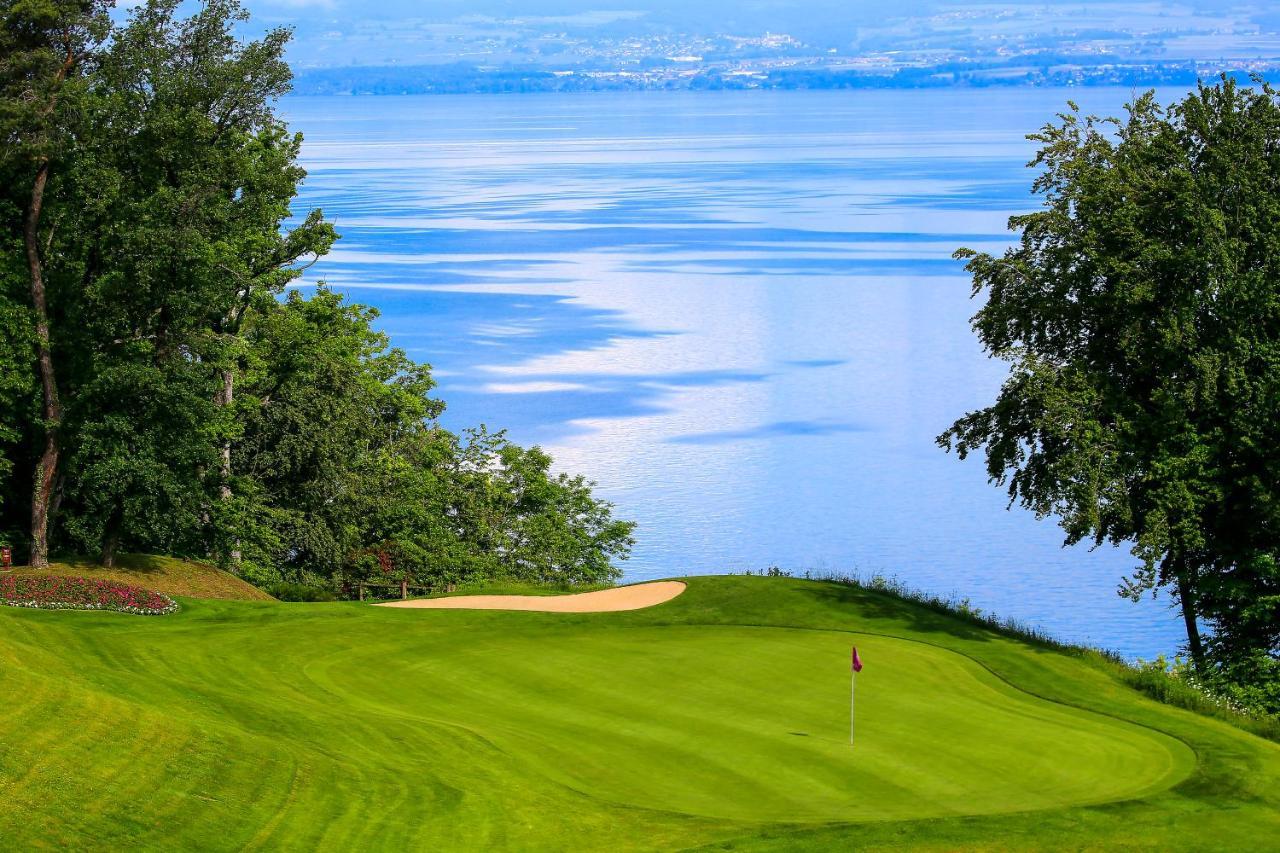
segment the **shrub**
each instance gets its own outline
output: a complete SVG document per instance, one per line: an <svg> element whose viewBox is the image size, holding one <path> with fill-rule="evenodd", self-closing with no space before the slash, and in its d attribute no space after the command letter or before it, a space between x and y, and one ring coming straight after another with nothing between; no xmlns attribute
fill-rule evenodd
<svg viewBox="0 0 1280 853"><path fill-rule="evenodd" d="M1234 722L1258 735L1280 741L1280 716L1275 713L1277 689L1272 681L1270 692L1245 686L1213 670L1201 676L1188 662L1179 657L1170 662L1161 655L1153 661L1140 661L1123 671L1123 678L1131 686L1164 703ZM1266 661L1258 661L1259 668L1266 666Z"/></svg>
<svg viewBox="0 0 1280 853"><path fill-rule="evenodd" d="M336 594L330 589L300 583L286 582L279 582L268 587L267 591L278 600L288 602L330 602L338 600Z"/></svg>
<svg viewBox="0 0 1280 853"><path fill-rule="evenodd" d="M0 603L11 606L58 610L102 610L145 615L165 615L178 611L178 604L166 595L115 581L77 577L49 576L24 576L0 575Z"/></svg>

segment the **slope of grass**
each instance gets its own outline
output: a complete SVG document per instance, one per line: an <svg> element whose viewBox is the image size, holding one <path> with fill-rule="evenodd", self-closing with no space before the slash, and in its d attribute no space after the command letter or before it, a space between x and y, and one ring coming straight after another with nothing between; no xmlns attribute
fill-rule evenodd
<svg viewBox="0 0 1280 853"><path fill-rule="evenodd" d="M246 601L271 601L271 596L229 573L209 564L169 557L130 554L119 556L115 568L107 569L87 559L68 559L51 564L47 569L15 568L14 574L75 576L117 581L174 596L208 599Z"/></svg>
<svg viewBox="0 0 1280 853"><path fill-rule="evenodd" d="M182 613L159 621L90 613L0 612L0 827L7 846L169 849L678 849L1019 848L1262 849L1280 833L1280 747L1215 720L1149 701L1088 660L1024 642L873 591L783 578L693 578L685 595L651 610L597 615L391 610L361 605L186 601ZM848 747L848 645L856 641L868 666L858 678L858 745Z"/></svg>

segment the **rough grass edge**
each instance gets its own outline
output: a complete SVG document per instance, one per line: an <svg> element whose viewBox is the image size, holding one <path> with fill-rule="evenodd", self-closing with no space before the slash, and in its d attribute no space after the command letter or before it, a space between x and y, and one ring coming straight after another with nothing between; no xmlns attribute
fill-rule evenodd
<svg viewBox="0 0 1280 853"><path fill-rule="evenodd" d="M1226 697L1199 682L1175 661L1172 667L1162 656L1153 661L1127 661L1117 652L1064 641L1035 626L1013 619L982 611L965 598L955 595L941 596L914 588L897 578L876 574L867 577L829 572L818 573L806 571L801 575L804 579L835 583L881 594L959 619L973 625L1014 637L1029 644L1051 649L1083 659L1107 671L1128 686L1159 702L1222 721L1265 739L1280 743L1280 716L1257 713L1236 706ZM770 576L797 577L793 573L773 567L756 574Z"/></svg>

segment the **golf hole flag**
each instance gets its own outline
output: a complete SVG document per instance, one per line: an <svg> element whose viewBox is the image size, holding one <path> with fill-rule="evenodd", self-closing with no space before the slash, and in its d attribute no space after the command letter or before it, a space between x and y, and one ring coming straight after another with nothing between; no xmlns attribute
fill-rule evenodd
<svg viewBox="0 0 1280 853"><path fill-rule="evenodd" d="M856 674L860 672L863 668L863 664L856 647L853 645L851 653L851 681L850 724L850 745L852 748L854 741L855 709L856 687Z"/></svg>

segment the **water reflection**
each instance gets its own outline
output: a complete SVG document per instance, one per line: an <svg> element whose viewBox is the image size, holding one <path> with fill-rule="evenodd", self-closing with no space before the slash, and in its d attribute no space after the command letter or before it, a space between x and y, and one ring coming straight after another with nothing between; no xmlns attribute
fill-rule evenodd
<svg viewBox="0 0 1280 853"><path fill-rule="evenodd" d="M398 344L436 367L452 427L484 422L550 448L564 468L588 473L641 529L630 579L765 567L889 573L936 592L960 592L984 608L1042 625L1055 633L1148 657L1178 645L1177 623L1161 605L1131 606L1112 591L1132 560L1116 550L1061 549L1058 528L1006 507L975 459L964 465L937 450L932 439L956 416L992 398L1003 369L983 358L969 329L969 283L950 253L959 245L998 251L1008 215L1027 210L1031 146L1023 138L1075 96L1089 109L1114 113L1131 92L1000 91L660 94L577 96L295 99L287 110L308 139L303 153L311 173L302 203L324 207L345 238L314 273L383 310L382 324Z"/></svg>

